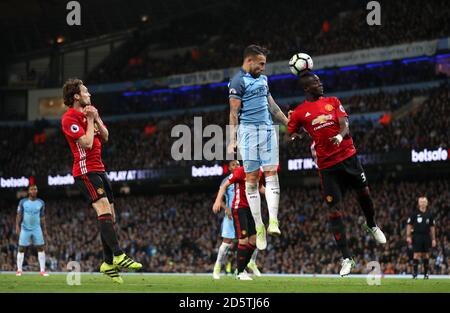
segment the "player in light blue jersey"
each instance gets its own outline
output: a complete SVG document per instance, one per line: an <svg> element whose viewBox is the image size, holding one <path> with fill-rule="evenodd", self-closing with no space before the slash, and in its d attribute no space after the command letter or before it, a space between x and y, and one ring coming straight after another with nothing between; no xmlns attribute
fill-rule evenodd
<svg viewBox="0 0 450 313"><path fill-rule="evenodd" d="M213 279L220 279L221 266L224 262L224 260L230 249L233 241L236 237L232 210L232 206L233 200L235 196L235 185L231 185L227 187L224 196L226 201L222 201L221 207L225 212L224 218L222 224L222 231L221 235L223 240L219 249L213 272ZM255 249L249 262L247 267L251 269L256 276L262 276L256 264L256 258L258 253L258 249ZM240 166L239 161L233 160L228 163L229 167L230 175L226 176L221 182L221 186L228 181L229 177L233 174L234 170ZM219 211L214 211L215 214L219 213Z"/></svg>
<svg viewBox="0 0 450 313"><path fill-rule="evenodd" d="M274 100L269 91L267 76L262 75L265 68L268 51L264 48L256 45L250 45L244 51L244 57L242 68L231 80L229 88L231 138L227 151L231 155L238 148L243 160L243 164L246 175L246 196L255 222L257 235L256 245L258 249L263 250L267 247L266 230L261 215L261 200L258 190L259 171L261 166L264 173L266 184L266 197L269 213L269 225L267 232L273 235L280 235L278 216L280 189L277 171L279 163L278 140L272 119L273 115L278 121L287 126L288 120Z"/></svg>
<svg viewBox="0 0 450 313"><path fill-rule="evenodd" d="M19 247L17 257L17 269L16 276L21 276L23 271L22 268L24 257L25 248L33 244L38 250L38 258L40 266L40 276L49 276L45 271L45 253L44 249L45 245L44 236L48 238L45 217L45 202L37 197L38 189L36 185L30 185L28 188L28 197L20 200L17 211L16 222L16 233L19 234Z"/></svg>

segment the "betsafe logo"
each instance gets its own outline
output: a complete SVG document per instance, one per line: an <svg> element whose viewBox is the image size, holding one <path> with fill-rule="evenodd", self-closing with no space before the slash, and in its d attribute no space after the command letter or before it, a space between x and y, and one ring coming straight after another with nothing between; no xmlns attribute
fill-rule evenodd
<svg viewBox="0 0 450 313"><path fill-rule="evenodd" d="M447 161L450 150L442 149L444 148L440 148L435 150L431 150L425 149L421 151L415 151L414 148L411 152L411 161L414 163L435 162L436 161Z"/></svg>

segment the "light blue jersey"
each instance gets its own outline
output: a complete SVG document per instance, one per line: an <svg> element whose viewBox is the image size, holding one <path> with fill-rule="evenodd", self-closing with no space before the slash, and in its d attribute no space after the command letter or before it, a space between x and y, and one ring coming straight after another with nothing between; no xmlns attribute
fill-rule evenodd
<svg viewBox="0 0 450 313"><path fill-rule="evenodd" d="M32 243L37 246L44 245L44 241L41 226L41 218L44 217L45 211L45 204L43 200L39 199L31 200L28 198L23 198L19 203L17 211L19 213L22 215L21 230L19 237L19 246L28 246Z"/></svg>
<svg viewBox="0 0 450 313"><path fill-rule="evenodd" d="M229 86L229 97L241 100L241 108L239 114L239 124L248 124L259 125L263 124L269 126L273 124L271 115L268 108L268 96L270 95L269 90L267 76L261 75L257 78L253 78L251 74L246 72L241 68L239 72L231 79Z"/></svg>
<svg viewBox="0 0 450 313"><path fill-rule="evenodd" d="M221 231L221 235L223 238L234 239L235 237L235 232L233 219L229 219L227 215L225 214L222 224ZM229 186L228 186L225 192L225 202L227 207L231 209L231 210L233 214L232 204L234 197L235 194L234 189L234 184L233 184ZM229 175L222 180L221 185L222 186L229 179Z"/></svg>
<svg viewBox="0 0 450 313"><path fill-rule="evenodd" d="M268 97L270 96L267 78L265 75L261 75L257 78L252 77L252 75L241 69L232 79L229 86L229 98L241 99L241 108L239 112L239 126L237 134L238 152L242 157L244 169L246 173L257 171L262 166L264 170L272 170L278 166L279 162L278 137L275 130L269 108Z"/></svg>

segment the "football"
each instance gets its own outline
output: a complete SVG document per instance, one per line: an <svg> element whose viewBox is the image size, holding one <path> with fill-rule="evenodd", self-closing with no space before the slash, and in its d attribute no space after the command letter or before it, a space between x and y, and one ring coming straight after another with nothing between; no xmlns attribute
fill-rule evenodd
<svg viewBox="0 0 450 313"><path fill-rule="evenodd" d="M313 69L313 61L311 57L307 54L303 53L299 53L292 56L289 62L289 67L291 71L294 75L301 75L304 71Z"/></svg>

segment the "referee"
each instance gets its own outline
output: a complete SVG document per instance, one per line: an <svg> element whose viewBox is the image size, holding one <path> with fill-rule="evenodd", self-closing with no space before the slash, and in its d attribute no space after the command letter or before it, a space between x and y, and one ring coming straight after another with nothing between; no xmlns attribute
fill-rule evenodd
<svg viewBox="0 0 450 313"><path fill-rule="evenodd" d="M407 243L413 247L413 260L414 268L413 279L416 279L418 274L418 265L421 257L423 261L424 279L428 279L429 255L430 246L436 248L436 239L435 222L431 212L427 211L428 201L427 197L423 196L418 198L418 211L414 212L407 220Z"/></svg>

